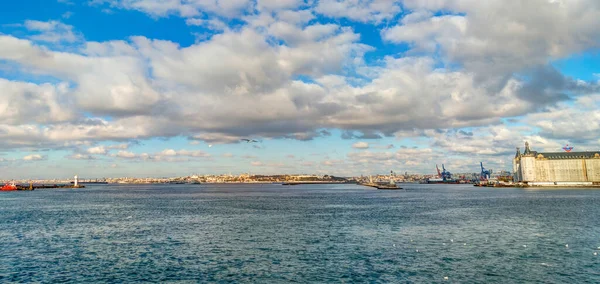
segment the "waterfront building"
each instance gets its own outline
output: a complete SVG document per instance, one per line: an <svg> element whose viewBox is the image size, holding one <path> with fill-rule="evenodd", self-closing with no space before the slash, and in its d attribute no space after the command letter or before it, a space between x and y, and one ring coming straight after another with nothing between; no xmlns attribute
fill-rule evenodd
<svg viewBox="0 0 600 284"><path fill-rule="evenodd" d="M531 150L528 141L525 144L525 151L521 153L519 147L513 161L514 182L519 182L531 186L600 186L600 151L572 152L539 152Z"/></svg>

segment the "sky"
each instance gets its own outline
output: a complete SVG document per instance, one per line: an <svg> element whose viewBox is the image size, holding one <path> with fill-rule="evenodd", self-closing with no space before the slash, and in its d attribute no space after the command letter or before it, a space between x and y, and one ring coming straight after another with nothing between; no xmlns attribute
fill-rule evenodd
<svg viewBox="0 0 600 284"><path fill-rule="evenodd" d="M496 171L510 170L516 149L528 141L536 151L560 151L568 143L575 151L600 150L600 2L596 0L426 0L20 0L0 3L0 179L27 178L62 178L77 175L84 178L139 176L180 176L194 174L324 174L352 176L394 172L432 174L441 163L451 172L479 172L479 162ZM248 144L239 139L253 139L258 142Z"/></svg>

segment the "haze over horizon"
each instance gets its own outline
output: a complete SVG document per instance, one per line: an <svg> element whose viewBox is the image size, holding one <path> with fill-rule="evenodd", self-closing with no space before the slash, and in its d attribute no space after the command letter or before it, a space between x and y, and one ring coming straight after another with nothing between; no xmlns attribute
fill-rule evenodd
<svg viewBox="0 0 600 284"><path fill-rule="evenodd" d="M23 0L0 3L0 179L29 178L128 176L171 176L193 174L250 173L317 173L344 176L395 172L434 173L436 164L443 164L452 172L479 172L479 162L496 171L510 170L515 148L527 141L537 151L560 151L566 143L575 147L573 151L600 150L600 1L584 0L479 1L475 0L210 0ZM256 139L252 144L239 139Z"/></svg>

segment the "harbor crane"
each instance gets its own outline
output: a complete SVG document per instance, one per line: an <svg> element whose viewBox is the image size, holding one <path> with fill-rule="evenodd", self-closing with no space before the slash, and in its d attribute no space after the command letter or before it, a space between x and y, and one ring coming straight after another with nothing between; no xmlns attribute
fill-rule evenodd
<svg viewBox="0 0 600 284"><path fill-rule="evenodd" d="M441 172L441 176L444 181L451 180L452 180L452 175L449 171L448 172L445 168L444 164L442 164L442 169L443 171ZM439 172L439 169L438 170Z"/></svg>
<svg viewBox="0 0 600 284"><path fill-rule="evenodd" d="M440 170L437 164L436 163L436 168L438 175L438 177L444 180L444 181L448 181L452 180L452 175L450 172L446 170L444 164L442 164L442 171L440 171Z"/></svg>
<svg viewBox="0 0 600 284"><path fill-rule="evenodd" d="M480 162L481 170L480 176L480 180L485 181L491 178L491 174L492 170L486 170L483 166L482 162Z"/></svg>

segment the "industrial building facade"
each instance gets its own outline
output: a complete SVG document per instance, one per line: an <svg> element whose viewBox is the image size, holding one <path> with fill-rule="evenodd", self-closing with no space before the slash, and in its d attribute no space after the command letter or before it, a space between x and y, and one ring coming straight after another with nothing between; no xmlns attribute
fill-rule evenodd
<svg viewBox="0 0 600 284"><path fill-rule="evenodd" d="M544 153L531 150L527 141L525 144L525 150L522 154L518 147L513 163L514 181L531 186L600 186L600 151L590 152L548 152Z"/></svg>

